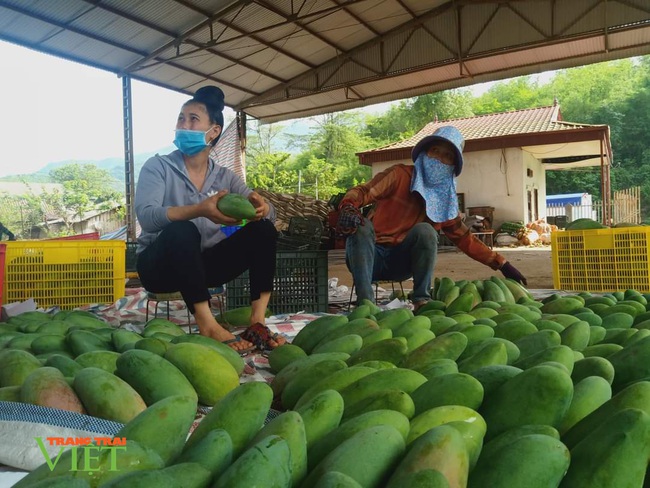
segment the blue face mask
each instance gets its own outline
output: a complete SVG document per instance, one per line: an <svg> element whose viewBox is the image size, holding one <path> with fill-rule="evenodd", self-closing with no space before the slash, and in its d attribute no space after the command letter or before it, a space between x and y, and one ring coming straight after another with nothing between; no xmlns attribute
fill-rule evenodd
<svg viewBox="0 0 650 488"><path fill-rule="evenodd" d="M197 154L209 146L206 143L205 136L207 132L183 129L177 129L175 132L175 138L173 142L178 149L184 154L188 156L192 156Z"/></svg>

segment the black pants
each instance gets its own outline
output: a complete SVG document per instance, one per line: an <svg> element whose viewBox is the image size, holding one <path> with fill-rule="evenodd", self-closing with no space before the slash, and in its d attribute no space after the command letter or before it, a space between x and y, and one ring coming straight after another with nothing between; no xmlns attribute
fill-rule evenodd
<svg viewBox="0 0 650 488"><path fill-rule="evenodd" d="M249 223L227 238L201 253L200 247L201 237L197 228L191 221L179 221L170 223L159 235L154 242L137 256L137 271L143 287L150 292L159 293L180 292L191 313L195 311L194 304L209 300L210 296L208 288L223 285L249 269L251 301L259 299L262 292L272 291L276 262L277 231L270 221L262 220Z"/></svg>

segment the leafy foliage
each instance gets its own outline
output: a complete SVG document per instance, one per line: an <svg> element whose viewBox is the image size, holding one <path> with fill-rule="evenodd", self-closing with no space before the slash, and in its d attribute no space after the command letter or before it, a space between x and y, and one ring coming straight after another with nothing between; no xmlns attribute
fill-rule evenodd
<svg viewBox="0 0 650 488"><path fill-rule="evenodd" d="M299 190L303 193L325 199L367 179L370 173L369 168L359 166L357 152L373 147L373 141L364 134L363 128L364 122L359 114L343 112L335 114L330 114L314 119L315 128L312 135L306 138L293 138L289 145L302 149L295 155L282 151L274 152L274 141L278 140L279 128L271 126L257 126L249 140L247 151L247 182L249 186L282 193L295 193Z"/></svg>
<svg viewBox="0 0 650 488"><path fill-rule="evenodd" d="M19 196L0 194L0 221L20 238L30 238L33 226L46 226L49 219L62 219L67 229L66 234L70 233L73 223L85 213L92 210L102 211L114 208L122 202L123 198L122 194L110 188L114 181L109 172L98 168L94 165L73 163L55 169L50 172L50 182L61 184L61 189L46 190L39 194L35 193L24 177L22 181L28 188L27 193Z"/></svg>
<svg viewBox="0 0 650 488"><path fill-rule="evenodd" d="M524 76L495 84L483 94L474 98L468 90L453 90L435 93L400 101L382 115L347 119L342 123L331 117L331 123L338 123L341 130L364 135L364 139L356 151L380 147L410 137L434 119L446 120L484 114L546 106L559 103L564 120L585 124L609 125L614 158L611 173L611 187L613 191L640 186L642 198L642 215L650 215L650 150L647 143L647 136L650 132L650 56L641 58L627 59L556 71L550 81L542 84L534 76ZM547 194L587 192L601 198L601 182L600 167L562 171L547 171ZM325 160L336 162L336 170L339 174L338 186L342 191L363 180L368 173L352 174L357 160L346 160L341 169L342 161L328 156ZM310 161L310 153L323 157L317 152L326 136L335 132L322 131L311 138L307 150L297 157L297 161Z"/></svg>
<svg viewBox="0 0 650 488"><path fill-rule="evenodd" d="M456 118L470 117L474 115L472 104L472 96L470 90L451 90L421 96L401 101L384 114L370 119L367 128L368 136L378 143L373 147L394 142L410 137L420 130L428 123L435 120L446 120Z"/></svg>
<svg viewBox="0 0 650 488"><path fill-rule="evenodd" d="M601 124L610 126L612 146L615 158L611 173L612 191L641 185L645 215L650 209L650 149L646 148L647 135L650 131L650 57L607 62L557 71L547 83L542 84L533 76L520 77L495 84L482 95L475 97L466 89L444 91L403 100L395 104L382 115L364 116L354 112L330 114L316 119L311 135L293 138L285 148L290 149L301 148L297 154L275 149L273 139L282 138L282 126L268 126L249 140L247 165L249 185L275 191L292 192L300 191L323 198L348 189L370 177L369 168L359 165L356 153L394 143L412 136L433 120L445 120L559 104L564 119L582 124ZM587 192L599 198L601 193L600 168L585 168L576 170L547 172L547 194Z"/></svg>
<svg viewBox="0 0 650 488"><path fill-rule="evenodd" d="M529 76L520 77L493 85L486 93L472 100L471 106L473 111L476 115L480 115L525 109L543 106L548 106L553 104L553 95Z"/></svg>
<svg viewBox="0 0 650 488"><path fill-rule="evenodd" d="M25 195L10 195L6 193L0 194L0 221L19 238L28 237L32 226L36 225L44 220L44 209L39 198L35 196L31 190ZM29 187L29 183L25 183Z"/></svg>
<svg viewBox="0 0 650 488"><path fill-rule="evenodd" d="M53 182L61 184L63 188L62 192L48 195L54 207L64 214L63 209L73 211L72 217L78 218L90 210L107 210L119 204L121 196L117 191L110 189L110 185L113 180L110 173L91 164L81 164L73 163L51 171L50 176ZM64 215L60 217L68 221Z"/></svg>

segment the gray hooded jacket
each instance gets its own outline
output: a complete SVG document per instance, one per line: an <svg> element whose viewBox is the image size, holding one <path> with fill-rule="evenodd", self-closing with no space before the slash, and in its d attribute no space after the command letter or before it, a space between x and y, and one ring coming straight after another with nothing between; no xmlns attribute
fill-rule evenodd
<svg viewBox="0 0 650 488"><path fill-rule="evenodd" d="M199 192L189 178L181 152L177 150L167 155L157 155L149 159L142 168L138 180L135 197L135 210L142 232L138 239L137 254L143 250L156 239L159 233L171 222L167 216L167 208L172 207L198 204L206 198L222 190L247 196L253 191L245 185L243 180L231 170L220 166L213 160L209 160L208 172L203 187ZM219 225L204 217L199 217L192 220L201 234L201 249L204 250L213 246L218 242L226 238ZM270 210L268 219L274 222L276 213L273 205L269 202Z"/></svg>

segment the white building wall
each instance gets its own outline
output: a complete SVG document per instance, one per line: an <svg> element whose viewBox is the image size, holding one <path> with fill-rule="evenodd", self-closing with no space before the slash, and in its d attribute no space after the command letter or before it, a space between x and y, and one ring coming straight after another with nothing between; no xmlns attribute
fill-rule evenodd
<svg viewBox="0 0 650 488"><path fill-rule="evenodd" d="M466 207L489 206L494 207L493 220L493 228L498 228L504 221L519 220L524 206L524 198L522 184L521 151L517 149L506 149L505 151L495 150L468 153L464 156L465 164L457 184L459 193L464 193Z"/></svg>
<svg viewBox="0 0 650 488"><path fill-rule="evenodd" d="M546 219L546 189L545 182L546 180L545 169L541 161L525 151L521 151L524 170L523 175L525 188L524 199L524 206L525 212L520 220L522 220L526 223L528 222L527 201L526 191L530 191L534 193L535 188L538 194L537 199L538 219ZM527 170L532 171L532 177L528 177Z"/></svg>
<svg viewBox="0 0 650 488"><path fill-rule="evenodd" d="M408 164L413 165L410 158L407 160L399 160L387 162L380 162L372 164L371 168L372 172L372 177L388 168L389 167L395 164Z"/></svg>
<svg viewBox="0 0 650 488"><path fill-rule="evenodd" d="M464 165L463 170L457 181L457 191L465 195L465 207L491 206L495 208L493 227L498 228L504 221L528 221L527 192L536 188L538 192L538 207L541 218L545 212L545 174L541 162L518 148L510 148L503 151L499 149L464 154ZM410 160L377 163L372 166L373 176L394 164L404 163L412 164ZM527 169L532 170L533 176L527 177Z"/></svg>

